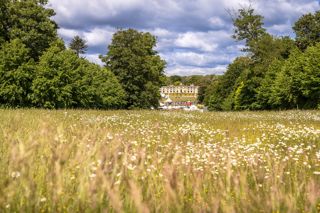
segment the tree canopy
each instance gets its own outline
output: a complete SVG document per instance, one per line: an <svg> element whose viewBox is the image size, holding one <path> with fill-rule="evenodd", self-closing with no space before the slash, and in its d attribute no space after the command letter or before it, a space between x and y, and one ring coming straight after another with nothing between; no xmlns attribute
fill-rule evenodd
<svg viewBox="0 0 320 213"><path fill-rule="evenodd" d="M164 69L166 64L154 49L156 45L156 38L149 33L140 32L133 29L129 29L127 30L120 30L114 34L112 41L108 48L109 50L106 56L101 58L105 62L105 66L113 72L126 92L127 102L126 108L144 108L157 107L159 104L160 95L159 90L160 86L164 83Z"/></svg>
<svg viewBox="0 0 320 213"><path fill-rule="evenodd" d="M79 35L75 36L72 40L69 45L70 49L74 51L78 56L81 54L82 54L86 53L88 46L86 41L79 36L77 36Z"/></svg>
<svg viewBox="0 0 320 213"><path fill-rule="evenodd" d="M296 41L298 46L301 50L305 50L308 46L312 46L316 44L318 42L320 42L320 11L318 11L313 14L309 13L304 15L294 24L293 29L295 31L296 35Z"/></svg>
<svg viewBox="0 0 320 213"><path fill-rule="evenodd" d="M247 56L243 58L238 58L228 67L226 72L209 86L206 92L205 102L211 110L250 110L273 109L290 109L294 108L305 109L320 108L319 100L320 82L318 55L319 47L319 17L319 12L302 16L295 24L293 28L297 35L295 41L289 37L278 37L268 34L263 26L263 17L255 13L252 8L243 9L242 7L238 12L234 19L234 25L235 29L233 38L245 41Z"/></svg>
<svg viewBox="0 0 320 213"><path fill-rule="evenodd" d="M84 58L80 58L78 54L85 52L86 44L76 37L73 43L71 50L67 50L64 43L57 35L57 26L50 18L54 15L54 11L45 6L48 1L42 0L30 0L18 1L0 0L0 77L0 107L37 107L53 109L66 108L83 108L116 109L123 108L126 103L125 99L126 95L120 83L111 71L98 65L91 63Z"/></svg>
<svg viewBox="0 0 320 213"><path fill-rule="evenodd" d="M234 28L234 33L232 37L236 40L239 41L245 41L246 45L249 47L255 43L261 37L266 34L266 30L263 26L263 18L262 16L255 13L254 9L250 7L248 8L243 8L239 9L237 13L235 15L231 14L232 16Z"/></svg>
<svg viewBox="0 0 320 213"><path fill-rule="evenodd" d="M236 58L228 67L224 75L220 76L190 76L186 77L174 76L168 78L163 75L166 64L155 50L157 42L156 37L147 32L140 32L133 29L119 30L114 34L106 55L101 57L104 67L89 62L85 57L78 57L86 52L87 46L86 41L76 35L66 50L64 42L57 35L57 25L52 19L56 12L46 6L48 0L25 0L21 1L5 0L0 0L0 107L37 107L54 109L63 108L71 108L128 109L141 108L145 109L158 106L160 97L159 88L165 84L194 84L200 86L199 101L205 103L210 110L253 110L276 109L309 109L320 108L320 11L304 15L294 24L293 28L296 34L295 39L286 36L280 37L269 34L263 24L263 17L255 12L253 8L241 8L233 17L234 31L233 38L245 43L245 56Z"/></svg>

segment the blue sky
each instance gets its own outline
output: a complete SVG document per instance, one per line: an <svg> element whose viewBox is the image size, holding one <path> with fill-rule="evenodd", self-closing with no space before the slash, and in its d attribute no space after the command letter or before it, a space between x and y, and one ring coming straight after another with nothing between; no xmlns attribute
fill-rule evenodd
<svg viewBox="0 0 320 213"><path fill-rule="evenodd" d="M59 34L68 44L74 35L79 35L88 41L89 48L85 57L94 62L101 64L98 55L107 53L107 47L110 43L113 35L117 28L132 28L150 32L158 38L157 49L162 58L167 61L166 74L170 75L221 74L225 71L228 64L236 57L242 54L240 51L243 47L241 42L235 42L231 37L233 31L232 22L227 10L235 10L248 4L248 2L239 0L49 0L49 7L55 9L56 13L54 19L59 25ZM277 36L286 35L294 36L291 26L303 14L320 10L319 0L255 0L252 4L255 10L264 17L265 26L269 32Z"/></svg>

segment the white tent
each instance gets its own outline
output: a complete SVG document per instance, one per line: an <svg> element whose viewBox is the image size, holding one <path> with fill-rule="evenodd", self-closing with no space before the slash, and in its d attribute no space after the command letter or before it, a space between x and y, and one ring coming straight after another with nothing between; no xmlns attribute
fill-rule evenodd
<svg viewBox="0 0 320 213"><path fill-rule="evenodd" d="M172 103L172 101L169 96L166 101L165 99L165 103Z"/></svg>

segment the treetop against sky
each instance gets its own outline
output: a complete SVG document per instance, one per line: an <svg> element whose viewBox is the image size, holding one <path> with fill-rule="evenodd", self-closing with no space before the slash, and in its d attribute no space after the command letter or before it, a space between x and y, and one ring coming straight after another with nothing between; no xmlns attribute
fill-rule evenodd
<svg viewBox="0 0 320 213"><path fill-rule="evenodd" d="M107 53L107 47L110 43L113 33L119 28L132 28L150 32L158 38L157 49L162 57L168 62L166 73L170 75L177 74L182 75L205 74L222 74L228 65L238 56L242 54L243 43L234 41L231 36L233 31L231 18L227 11L248 5L244 1L236 0L197 0L193 1L175 0L95 0L88 1L84 0L49 0L49 7L55 9L56 13L55 20L60 27L59 33L65 41L70 42L75 35L79 35L88 41L89 48L86 57L90 60L101 64L98 55ZM294 38L292 26L297 19L306 13L320 10L319 0L256 0L252 4L257 13L263 15L265 26L268 32L275 35L289 35Z"/></svg>

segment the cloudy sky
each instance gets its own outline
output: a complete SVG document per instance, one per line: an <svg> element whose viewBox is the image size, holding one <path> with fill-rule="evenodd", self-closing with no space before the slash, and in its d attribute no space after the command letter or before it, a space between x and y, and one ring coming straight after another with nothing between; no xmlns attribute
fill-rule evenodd
<svg viewBox="0 0 320 213"><path fill-rule="evenodd" d="M111 41L113 33L119 28L132 28L150 32L158 38L157 49L162 58L167 61L166 75L222 74L233 59L241 54L240 49L243 47L241 43L233 41L231 37L233 29L231 19L226 11L231 9L235 10L246 5L245 0L49 0L49 4L56 12L55 20L60 27L59 34L68 44L74 35L79 35L87 40L89 47L86 57L91 61L101 64L98 55L107 53L107 46ZM291 26L302 14L315 11L320 9L319 0L254 0L253 6L259 14L264 16L265 26L269 32L275 35L287 35L294 36Z"/></svg>

